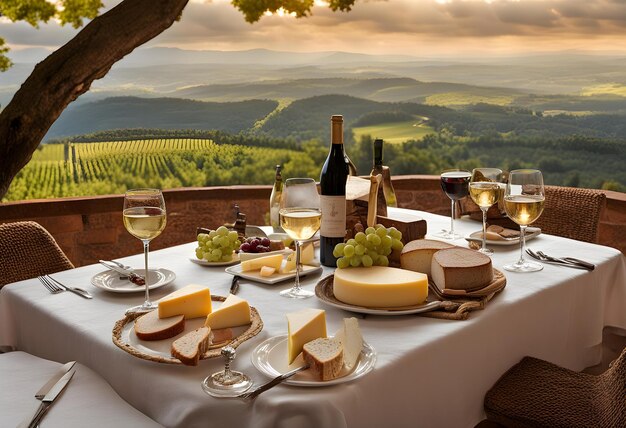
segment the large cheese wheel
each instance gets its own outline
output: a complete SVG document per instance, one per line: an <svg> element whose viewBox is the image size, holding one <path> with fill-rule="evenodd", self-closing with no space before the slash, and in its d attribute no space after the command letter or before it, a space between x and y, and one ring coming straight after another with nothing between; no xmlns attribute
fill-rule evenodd
<svg viewBox="0 0 626 428"><path fill-rule="evenodd" d="M388 267L375 266L367 268L355 268L337 269L334 274L333 287L333 292L336 298L343 302L354 305L373 308L387 308L409 306L423 303L426 299L428 294L428 280L426 274Z"/></svg>
<svg viewBox="0 0 626 428"><path fill-rule="evenodd" d="M404 246L400 257L400 261L402 269L411 270L411 271L424 273L431 277L431 264L434 253L442 249L451 248L455 246L442 241L427 239L412 240Z"/></svg>
<svg viewBox="0 0 626 428"><path fill-rule="evenodd" d="M466 290L482 288L490 283L493 279L493 271L491 258L485 255L473 250L462 248L451 248L438 251L433 255L431 267L432 278L435 284L441 289L462 289Z"/></svg>

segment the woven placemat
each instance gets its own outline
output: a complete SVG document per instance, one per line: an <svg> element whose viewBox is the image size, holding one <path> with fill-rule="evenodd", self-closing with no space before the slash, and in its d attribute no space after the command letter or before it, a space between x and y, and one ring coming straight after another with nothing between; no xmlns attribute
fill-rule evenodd
<svg viewBox="0 0 626 428"><path fill-rule="evenodd" d="M125 326L129 323L133 321L142 314L128 314L122 319L117 321L114 326L112 333L112 339L114 344L126 352L136 357L149 361L170 364L182 364L177 358L171 357L165 357L161 355L149 353L136 348L131 344L125 341L122 335ZM242 343L257 335L263 328L263 322L256 308L250 306L251 314L251 324L246 330L231 340L218 343L211 344L205 352L201 355L200 359L208 359L217 357L221 355L221 348L225 346L230 346L236 348ZM212 301L223 302L226 298L222 296L211 295Z"/></svg>
<svg viewBox="0 0 626 428"><path fill-rule="evenodd" d="M506 285L506 278L503 273L494 268L494 278L492 282L486 286L478 290L470 291L463 295L458 295L452 296L442 293L434 283L429 283L429 293L426 302L420 305L391 308L384 308L388 311L409 311L414 310L413 314L422 316L442 319L457 320L464 320L468 318L470 312L484 309L485 305L498 293L504 289ZM320 300L332 303L338 303L344 306L348 305L338 300L334 295L333 290L333 285L334 275L328 275L319 281L315 289L316 295ZM355 312L359 312L360 307L355 306Z"/></svg>

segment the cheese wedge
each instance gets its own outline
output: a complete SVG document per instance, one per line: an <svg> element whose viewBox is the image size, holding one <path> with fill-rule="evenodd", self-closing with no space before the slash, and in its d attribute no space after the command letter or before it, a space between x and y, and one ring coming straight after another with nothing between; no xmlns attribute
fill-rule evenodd
<svg viewBox="0 0 626 428"><path fill-rule="evenodd" d="M276 270L280 269L283 259L283 254L275 254L268 256L255 258L250 260L246 260L241 262L241 266L242 272L260 270L263 266L267 266L272 267Z"/></svg>
<svg viewBox="0 0 626 428"><path fill-rule="evenodd" d="M302 351L304 344L318 338L323 338L327 337L325 314L324 310L308 308L295 312L286 314L288 325L288 363L291 364Z"/></svg>
<svg viewBox="0 0 626 428"><path fill-rule="evenodd" d="M388 308L418 305L424 302L428 295L428 279L426 274L388 267L378 266L373 266L368 268L355 268L337 269L334 274L333 287L333 293L338 300L353 305L372 308Z"/></svg>
<svg viewBox="0 0 626 428"><path fill-rule="evenodd" d="M315 250L313 242L308 242L301 245L301 265L307 265L313 263L315 259ZM293 253L289 255L280 270L280 273L286 274L295 271L296 267L296 255L294 251Z"/></svg>
<svg viewBox="0 0 626 428"><path fill-rule="evenodd" d="M351 318L344 318L344 326L336 333L334 337L341 345L343 347L344 359L343 363L348 371L352 371L357 364L363 347L363 340L357 319L353 317Z"/></svg>
<svg viewBox="0 0 626 428"><path fill-rule="evenodd" d="M222 329L250 324L251 320L250 307L247 301L230 293L229 295L219 308L207 315L205 326L209 327L213 330Z"/></svg>
<svg viewBox="0 0 626 428"><path fill-rule="evenodd" d="M158 303L158 314L159 318L166 318L178 315L184 315L185 319L200 317L206 317L212 310L210 290L206 286L195 284L190 284L160 299Z"/></svg>

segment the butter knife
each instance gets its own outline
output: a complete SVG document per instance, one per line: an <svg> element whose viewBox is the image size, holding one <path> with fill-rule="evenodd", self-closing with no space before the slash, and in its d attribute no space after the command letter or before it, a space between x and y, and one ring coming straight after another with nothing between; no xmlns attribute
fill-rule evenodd
<svg viewBox="0 0 626 428"><path fill-rule="evenodd" d="M56 383L70 370L74 367L76 361L70 361L62 366L49 380L48 382L41 387L39 391L36 392L35 399L42 400L45 396Z"/></svg>
<svg viewBox="0 0 626 428"><path fill-rule="evenodd" d="M28 428L35 428L46 413L50 407L67 385L72 378L76 370L72 369L64 374L52 387L48 393L44 396L40 405L35 415L28 424ZM26 425L20 425L21 427Z"/></svg>
<svg viewBox="0 0 626 428"><path fill-rule="evenodd" d="M99 263L111 270L116 272L127 277L129 281L137 285L145 285L145 281L143 277L129 270L123 269L116 265L112 263L103 260L99 260Z"/></svg>

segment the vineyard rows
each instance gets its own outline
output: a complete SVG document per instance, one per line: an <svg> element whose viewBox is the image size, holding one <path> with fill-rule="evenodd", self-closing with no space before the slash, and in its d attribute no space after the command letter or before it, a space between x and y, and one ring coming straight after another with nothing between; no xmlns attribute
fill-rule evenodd
<svg viewBox="0 0 626 428"><path fill-rule="evenodd" d="M293 150L221 144L205 139L154 139L109 142L52 144L42 145L33 155L31 160L16 177L3 201L124 193L127 189L143 187L167 188L186 187L196 187L237 184L272 184L274 173L273 167L278 163L283 164L291 176L318 176L320 167L305 153Z"/></svg>

